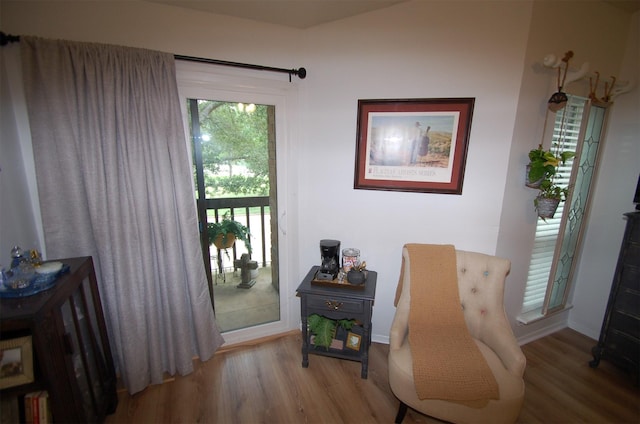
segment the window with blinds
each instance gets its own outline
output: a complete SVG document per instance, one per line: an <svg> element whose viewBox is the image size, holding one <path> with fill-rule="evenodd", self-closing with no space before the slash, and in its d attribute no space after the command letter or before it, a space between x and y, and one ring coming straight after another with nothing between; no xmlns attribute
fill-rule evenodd
<svg viewBox="0 0 640 424"><path fill-rule="evenodd" d="M576 156L561 167L556 175L555 182L565 187L570 187L570 193L567 201L561 203L553 219L538 220L521 315L518 320L524 323L531 322L567 308L567 301L571 286L575 260L579 253L581 235L584 227L592 186L603 141L605 125L609 104L593 103L587 99L569 95L567 106L556 114L551 144L563 150L571 150L576 152Z"/></svg>
<svg viewBox="0 0 640 424"><path fill-rule="evenodd" d="M545 302L545 298L550 295L554 280L550 278L556 254L556 248L565 217L565 201L561 201L554 218L538 219L534 244L528 274L522 309L522 315L534 311L541 311ZM562 151L573 151L579 154L579 149L578 145L586 103L586 99L573 96L569 96L569 100L564 108L556 113L551 143L553 152L558 148ZM564 187L574 186L571 180L573 164L578 160L577 156L560 166L558 172L555 176L555 182Z"/></svg>

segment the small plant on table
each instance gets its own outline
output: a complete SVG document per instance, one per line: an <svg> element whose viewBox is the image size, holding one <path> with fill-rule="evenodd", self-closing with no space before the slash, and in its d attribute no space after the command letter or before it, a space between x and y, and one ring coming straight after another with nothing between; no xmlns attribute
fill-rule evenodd
<svg viewBox="0 0 640 424"><path fill-rule="evenodd" d="M324 347L327 351L336 335L336 332L339 326L348 331L352 328L356 321L352 319L346 319L334 320L318 314L311 314L308 318L308 325L312 335L314 335L314 347Z"/></svg>

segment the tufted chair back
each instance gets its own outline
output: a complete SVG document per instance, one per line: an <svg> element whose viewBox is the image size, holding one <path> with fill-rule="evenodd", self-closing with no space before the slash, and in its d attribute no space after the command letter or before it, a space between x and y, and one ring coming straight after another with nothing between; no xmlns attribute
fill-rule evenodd
<svg viewBox="0 0 640 424"><path fill-rule="evenodd" d="M504 307L504 289L506 276L510 270L510 260L480 253L456 250L458 287L467 328L472 336L487 345L501 349L501 340L505 339L505 334L512 335L512 331L507 319ZM503 361L507 360L512 363L504 363L505 367L517 374L522 375L525 365L524 356L501 355L497 352ZM513 357L513 362L508 360Z"/></svg>
<svg viewBox="0 0 640 424"><path fill-rule="evenodd" d="M391 389L401 402L396 422L401 422L408 407L439 419L456 423L512 423L517 419L524 396L524 382L522 378L526 364L526 360L514 336L506 316L503 303L505 278L510 269L510 260L479 253L456 250L456 261L459 295L466 325L472 338L476 341L499 386L500 399L492 400L482 408L468 406L458 402L435 399L419 399L416 393L413 377L411 349L408 342L410 298L410 270L411 264L408 252L404 247L403 252L404 265L403 276L403 287L390 333L389 378Z"/></svg>

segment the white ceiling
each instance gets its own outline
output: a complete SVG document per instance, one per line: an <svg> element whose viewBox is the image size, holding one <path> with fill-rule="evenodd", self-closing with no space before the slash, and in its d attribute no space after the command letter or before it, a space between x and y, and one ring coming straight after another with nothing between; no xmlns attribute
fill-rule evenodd
<svg viewBox="0 0 640 424"><path fill-rule="evenodd" d="M333 21L387 7L408 0L146 0L151 2L160 3L207 12L298 28L308 28L320 24Z"/></svg>
<svg viewBox="0 0 640 424"><path fill-rule="evenodd" d="M161 3L196 10L292 27L302 29L383 8L409 0L145 0L150 2ZM630 13L640 10L640 0L602 0Z"/></svg>

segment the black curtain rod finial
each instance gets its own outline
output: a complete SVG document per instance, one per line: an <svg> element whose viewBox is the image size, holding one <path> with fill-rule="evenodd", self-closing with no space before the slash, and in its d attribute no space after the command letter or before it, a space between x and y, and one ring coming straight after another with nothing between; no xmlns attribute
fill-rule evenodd
<svg viewBox="0 0 640 424"><path fill-rule="evenodd" d="M306 68L302 67L298 69L296 73L300 79L305 79L307 74Z"/></svg>
<svg viewBox="0 0 640 424"><path fill-rule="evenodd" d="M14 36L9 34L5 34L5 33L0 31L0 46L3 46L13 42L17 42L21 41L19 36Z"/></svg>

